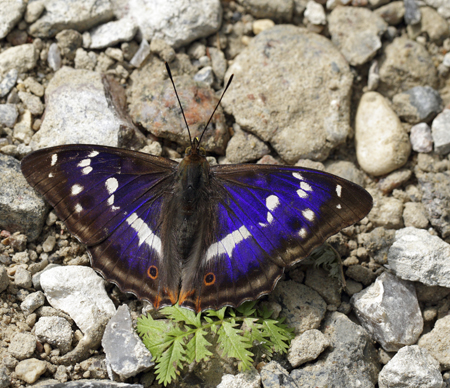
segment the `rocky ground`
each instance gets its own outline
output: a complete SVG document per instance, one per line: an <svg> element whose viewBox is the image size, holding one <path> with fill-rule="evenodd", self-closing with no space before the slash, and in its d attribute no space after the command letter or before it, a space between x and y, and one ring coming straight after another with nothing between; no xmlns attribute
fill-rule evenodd
<svg viewBox="0 0 450 388"><path fill-rule="evenodd" d="M446 0L276 0L264 3L257 0L181 0L142 2L127 0L29 0L0 0L0 273L0 387L49 386L57 387L90 386L157 387L151 357L133 332L132 321L152 308L99 277L90 267L86 248L73 238L45 201L31 189L20 171L20 160L33 150L61 144L84 143L122 147L176 159L181 157L189 141L163 62L170 65L194 137L199 134L231 73L235 77L203 142L212 163L258 163L306 166L339 175L365 187L374 198L374 207L365 219L328 239L341 256L346 283L344 289L320 267L301 264L289 269L272 294L262 299L296 331L288 355L258 364L252 372L238 373L235 363L214 356L209 362L183 371L178 386L227 387L450 387L450 134L450 2Z"/></svg>

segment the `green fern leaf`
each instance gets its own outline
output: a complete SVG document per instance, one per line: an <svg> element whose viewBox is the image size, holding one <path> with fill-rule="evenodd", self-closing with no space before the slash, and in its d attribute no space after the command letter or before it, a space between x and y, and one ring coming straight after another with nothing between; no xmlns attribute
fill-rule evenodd
<svg viewBox="0 0 450 388"><path fill-rule="evenodd" d="M201 321L200 319L201 313L196 314L192 311L188 309L179 307L177 304L173 306L165 307L161 309L161 313L165 315L171 319L177 322L182 322L186 324L191 325L198 327L201 327Z"/></svg>
<svg viewBox="0 0 450 388"><path fill-rule="evenodd" d="M213 354L206 348L213 345L205 339L206 331L202 329L196 329L194 335L188 343L186 347L186 356L189 364L194 361L199 362L206 359Z"/></svg>
<svg viewBox="0 0 450 388"><path fill-rule="evenodd" d="M185 332L180 329L175 329L167 339L171 338L171 344L162 354L157 361L158 361L155 373L157 376L158 382L165 386L175 380L180 373L179 367L182 362L186 361L184 345L185 347Z"/></svg>
<svg viewBox="0 0 450 388"><path fill-rule="evenodd" d="M235 328L236 324L233 319L231 322L223 321L222 325L218 331L219 337L218 342L227 357L233 357L240 361L239 365L239 369L245 370L251 367L253 353L248 350L252 346L248 339L241 335L242 330Z"/></svg>
<svg viewBox="0 0 450 388"><path fill-rule="evenodd" d="M286 353L289 347L289 342L293 337L292 332L288 330L286 326L280 324L275 320L270 319L262 321L262 328L266 334L272 344L274 351L281 353Z"/></svg>

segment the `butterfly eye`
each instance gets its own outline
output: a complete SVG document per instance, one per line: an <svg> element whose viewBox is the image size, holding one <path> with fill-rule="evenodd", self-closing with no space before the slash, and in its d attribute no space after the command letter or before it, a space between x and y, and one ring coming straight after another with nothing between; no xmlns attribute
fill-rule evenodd
<svg viewBox="0 0 450 388"><path fill-rule="evenodd" d="M214 274L210 272L211 273L207 273L204 278L204 284L207 286L213 285L214 284L216 279Z"/></svg>
<svg viewBox="0 0 450 388"><path fill-rule="evenodd" d="M149 267L147 273L150 278L154 280L158 277L158 269L157 267L152 265L152 266Z"/></svg>
<svg viewBox="0 0 450 388"><path fill-rule="evenodd" d="M192 148L193 147L187 147L185 151L185 155L188 156L191 154Z"/></svg>

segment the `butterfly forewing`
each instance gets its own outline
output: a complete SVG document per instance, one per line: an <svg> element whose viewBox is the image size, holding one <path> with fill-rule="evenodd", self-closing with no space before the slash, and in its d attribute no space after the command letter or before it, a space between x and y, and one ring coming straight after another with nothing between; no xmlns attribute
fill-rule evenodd
<svg viewBox="0 0 450 388"><path fill-rule="evenodd" d="M372 199L364 189L344 179L322 172L308 169L278 166L252 165L240 165L236 166L212 166L213 185L220 194L216 206L220 219L212 232L215 242L206 248L194 284L191 280L183 281L180 297L181 305L201 310L208 308L218 308L224 305L236 306L246 300L253 299L271 291L283 272L283 268L303 259L316 247L323 243L331 235L363 218L372 207Z"/></svg>

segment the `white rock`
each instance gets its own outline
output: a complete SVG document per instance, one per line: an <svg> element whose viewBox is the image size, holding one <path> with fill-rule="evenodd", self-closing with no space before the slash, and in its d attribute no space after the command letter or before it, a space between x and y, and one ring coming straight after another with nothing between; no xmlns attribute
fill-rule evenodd
<svg viewBox="0 0 450 388"><path fill-rule="evenodd" d="M243 372L236 375L226 374L222 376L221 383L216 387L219 388L261 388L261 378L259 374L254 368L249 371Z"/></svg>
<svg viewBox="0 0 450 388"><path fill-rule="evenodd" d="M448 154L450 151L450 109L444 109L444 111L437 115L433 121L431 126L432 134L433 139L436 152L442 155Z"/></svg>
<svg viewBox="0 0 450 388"><path fill-rule="evenodd" d="M34 331L37 338L41 343L47 343L54 347L58 348L61 352L63 354L67 353L71 348L73 334L70 323L64 318L56 316L45 317L45 316L39 319L34 328Z"/></svg>
<svg viewBox="0 0 450 388"><path fill-rule="evenodd" d="M137 31L138 27L134 20L126 17L118 20L101 25L90 31L91 41L89 49L98 49L113 46L120 42L124 42L129 41L133 38Z"/></svg>
<svg viewBox="0 0 450 388"><path fill-rule="evenodd" d="M0 5L1 9L0 16L0 39L4 39L7 35L20 20L27 4L22 0L0 0Z"/></svg>
<svg viewBox="0 0 450 388"><path fill-rule="evenodd" d="M308 1L304 15L309 21L310 22L315 25L325 25L326 23L326 18L325 11L322 5L312 0Z"/></svg>
<svg viewBox="0 0 450 388"><path fill-rule="evenodd" d="M362 169L368 173L377 176L386 174L395 170L403 166L408 159L411 149L409 138L407 134L403 128L399 119L389 105L388 101L380 94L376 92L367 92L362 97L359 104L356 116L355 125L355 136L357 159Z"/></svg>
<svg viewBox="0 0 450 388"><path fill-rule="evenodd" d="M110 319L115 313L115 306L106 293L104 280L90 267L78 266L60 266L47 271L43 272L40 278L40 284L51 306L60 309L70 315L84 334L89 328L94 327L101 316L106 316Z"/></svg>
<svg viewBox="0 0 450 388"><path fill-rule="evenodd" d="M139 67L150 53L150 46L146 39L143 39L141 42L138 50L130 61L131 66Z"/></svg>
<svg viewBox="0 0 450 388"><path fill-rule="evenodd" d="M17 70L19 74L24 73L34 68L36 64L38 57L38 53L35 48L34 44L24 44L18 46L12 47L3 51L0 55L0 75L5 75L9 71L13 69Z"/></svg>

